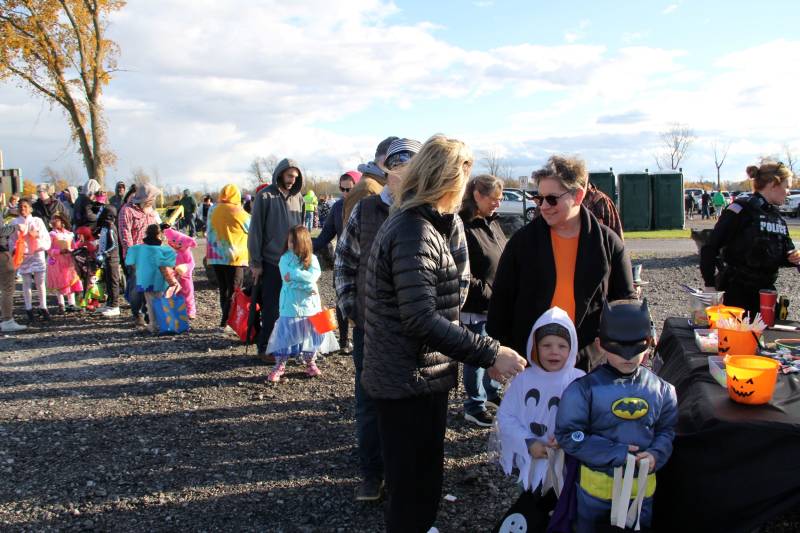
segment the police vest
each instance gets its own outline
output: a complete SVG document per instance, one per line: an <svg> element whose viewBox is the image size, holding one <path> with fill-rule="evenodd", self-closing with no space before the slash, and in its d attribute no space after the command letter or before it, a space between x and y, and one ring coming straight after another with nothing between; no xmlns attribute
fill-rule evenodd
<svg viewBox="0 0 800 533"><path fill-rule="evenodd" d="M739 223L738 230L722 251L722 256L726 266L725 277L726 281L753 287L763 287L773 285L777 277L779 268L786 263L787 254L793 247L789 234L788 226L776 207L767 202L760 194L754 194L750 199L735 202L729 209L738 210Z"/></svg>

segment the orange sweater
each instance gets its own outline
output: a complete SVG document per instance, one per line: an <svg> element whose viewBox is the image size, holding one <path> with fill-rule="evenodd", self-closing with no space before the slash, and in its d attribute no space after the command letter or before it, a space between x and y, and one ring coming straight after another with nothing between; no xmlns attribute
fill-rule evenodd
<svg viewBox="0 0 800 533"><path fill-rule="evenodd" d="M575 268L578 250L579 236L572 238L563 238L559 236L551 228L550 232L556 272L556 286L551 303L551 307L557 306L565 311L573 322L575 321L575 305L574 284Z"/></svg>

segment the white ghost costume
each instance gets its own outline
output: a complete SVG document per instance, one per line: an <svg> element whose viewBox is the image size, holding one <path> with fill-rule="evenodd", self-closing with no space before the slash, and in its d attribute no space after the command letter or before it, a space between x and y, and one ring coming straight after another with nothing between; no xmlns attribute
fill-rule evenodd
<svg viewBox="0 0 800 533"><path fill-rule="evenodd" d="M544 482L548 471L548 460L553 461L553 454L549 459L533 459L526 441L533 438L547 444L554 435L558 405L563 392L570 383L586 373L575 368L578 341L575 327L565 311L556 306L541 315L534 325L527 341L527 356L530 366L513 379L497 412L498 432L500 444L500 464L506 474L510 475L515 466L519 471L519 479L525 490L533 491ZM568 330L571 339L568 358L561 370L549 373L532 360L536 329L552 323L559 324Z"/></svg>

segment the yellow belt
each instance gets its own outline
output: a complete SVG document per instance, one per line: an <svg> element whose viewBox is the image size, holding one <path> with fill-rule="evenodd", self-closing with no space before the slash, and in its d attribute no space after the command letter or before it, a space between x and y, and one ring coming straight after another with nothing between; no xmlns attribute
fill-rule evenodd
<svg viewBox="0 0 800 533"><path fill-rule="evenodd" d="M612 500L614 478L604 473L593 470L581 464L580 475L580 487L589 494L594 497L603 500ZM647 476L647 481L645 493L645 497L652 497L656 488L656 473L652 473ZM635 498L638 491L638 481L634 477L633 484L633 488L631 492L631 499Z"/></svg>

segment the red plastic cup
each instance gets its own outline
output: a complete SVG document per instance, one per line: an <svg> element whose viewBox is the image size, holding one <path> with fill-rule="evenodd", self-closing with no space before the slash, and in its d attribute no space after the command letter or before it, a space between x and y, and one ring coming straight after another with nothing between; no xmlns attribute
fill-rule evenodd
<svg viewBox="0 0 800 533"><path fill-rule="evenodd" d="M768 327L773 327L775 323L775 308L777 300L777 293L775 290L763 289L759 292L760 298L760 311L763 320Z"/></svg>

